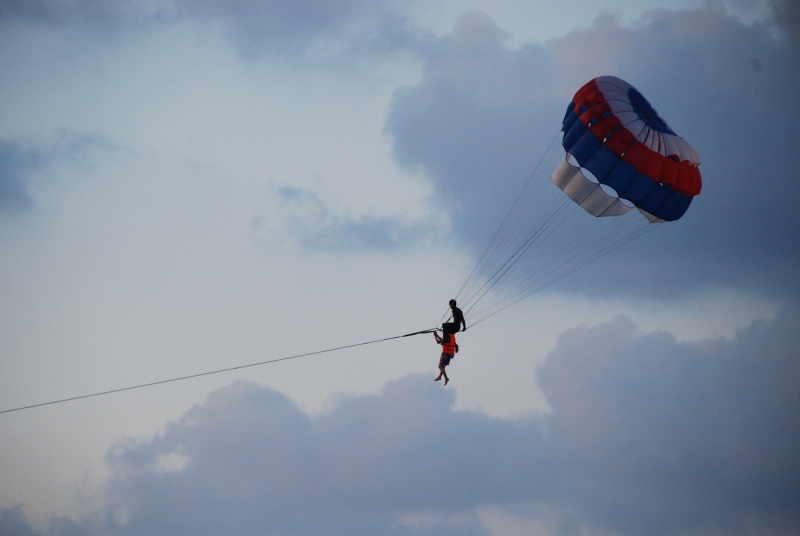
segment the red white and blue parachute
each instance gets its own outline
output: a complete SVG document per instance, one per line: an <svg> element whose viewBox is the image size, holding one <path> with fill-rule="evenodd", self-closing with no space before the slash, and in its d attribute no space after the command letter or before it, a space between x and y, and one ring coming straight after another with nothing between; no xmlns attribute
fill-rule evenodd
<svg viewBox="0 0 800 536"><path fill-rule="evenodd" d="M665 222L677 220L684 215L693 199L701 191L700 159L696 151L665 122L641 93L625 81L611 76L602 76L592 80L579 89L568 106L562 126L561 148L555 138L456 298L472 326L582 268ZM599 287L604 284L601 277L593 280ZM647 218L631 212L635 208Z"/></svg>
<svg viewBox="0 0 800 536"><path fill-rule="evenodd" d="M567 109L562 128L563 134L562 146L576 160L583 172L566 160L562 162L552 176L553 181L574 201L594 216L614 216L627 212L632 204L653 222L677 220L686 212L694 196L699 194L702 186L699 169L700 157L691 145L675 133L637 89L621 79L611 76L603 76L591 80L576 93ZM587 177L586 170L594 177Z"/></svg>

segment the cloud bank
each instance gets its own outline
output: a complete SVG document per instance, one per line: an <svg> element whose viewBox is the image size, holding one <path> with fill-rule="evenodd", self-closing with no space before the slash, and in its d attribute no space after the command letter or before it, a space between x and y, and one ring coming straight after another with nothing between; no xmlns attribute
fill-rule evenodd
<svg viewBox="0 0 800 536"><path fill-rule="evenodd" d="M379 395L343 399L330 413L311 418L284 395L255 384L240 381L211 395L152 440L121 442L107 454L112 473L106 492L107 508L80 526L82 533L135 534L365 534L493 534L486 511L529 526L550 527L548 534L607 533L626 535L732 534L787 534L800 529L800 461L795 454L800 448L800 362L797 309L785 310L771 323L756 323L733 338L682 344L666 332L642 333L624 316L594 328L576 328L563 333L537 377L553 412L510 421L453 409L454 393L425 377L411 376L388 384ZM36 533L17 509L6 509L0 518L0 526L18 526L21 534L53 533L66 522L54 519L52 528Z"/></svg>

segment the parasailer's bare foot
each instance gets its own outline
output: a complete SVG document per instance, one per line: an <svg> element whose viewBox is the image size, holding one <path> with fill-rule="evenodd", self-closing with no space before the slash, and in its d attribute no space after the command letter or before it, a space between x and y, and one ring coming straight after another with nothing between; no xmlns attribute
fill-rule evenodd
<svg viewBox="0 0 800 536"><path fill-rule="evenodd" d="M441 376L440 376L436 378L435 377L434 381L439 381L441 380Z"/></svg>
<svg viewBox="0 0 800 536"><path fill-rule="evenodd" d="M448 384L449 380L449 378L445 378L445 380L444 385L446 386Z"/></svg>

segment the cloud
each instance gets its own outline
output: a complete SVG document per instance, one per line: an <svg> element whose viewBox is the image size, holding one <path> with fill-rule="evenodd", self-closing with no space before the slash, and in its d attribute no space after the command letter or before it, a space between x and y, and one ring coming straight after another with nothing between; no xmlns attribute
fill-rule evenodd
<svg viewBox="0 0 800 536"><path fill-rule="evenodd" d="M58 132L50 143L38 145L18 140L0 140L0 214L25 212L35 208L35 201L29 192L28 186L33 176L58 163L67 163L74 166L88 166L91 152L97 149L105 151L120 150L102 137L79 132L63 130Z"/></svg>
<svg viewBox="0 0 800 536"><path fill-rule="evenodd" d="M43 168L48 163L48 159L40 150L24 147L19 143L12 141L0 140L0 214L30 210L35 205L28 192L27 182L31 174Z"/></svg>
<svg viewBox="0 0 800 536"><path fill-rule="evenodd" d="M274 208L269 216L265 214L255 217L252 227L259 241L270 243L290 238L304 249L311 252L324 252L347 253L405 248L418 243L430 234L432 228L439 228L430 222L407 223L398 218L366 215L355 217L336 214L314 192L296 187L280 187L275 190Z"/></svg>
<svg viewBox="0 0 800 536"><path fill-rule="evenodd" d="M549 355L539 379L554 413L548 429L558 444L562 458L562 492L607 527L622 533L706 533L718 529L732 534L747 532L748 522L763 523L762 533L783 533L782 522L796 531L800 518L792 506L798 499L800 462L794 454L800 442L800 428L795 417L800 409L800 392L795 388L800 377L796 332L797 310L784 311L772 324L759 323L739 332L732 342L722 338L695 343L680 343L669 333L641 334L624 316L592 329L581 328L562 333L557 349Z"/></svg>
<svg viewBox="0 0 800 536"><path fill-rule="evenodd" d="M531 148L553 139L554 131L545 125L559 123L558 112L564 107L547 94L547 77L552 68L549 59L541 48L530 46L511 51L504 43L509 37L485 15L477 12L461 17L452 35L440 39L428 53L423 80L416 86L396 90L386 128L394 137L394 153L399 163L410 168L422 168L437 186L436 197L456 222L458 236L482 250L503 215L501 211L508 208L533 167L535 155Z"/></svg>
<svg viewBox="0 0 800 536"><path fill-rule="evenodd" d="M195 408L151 443L122 444L108 456L117 476L111 485L115 511L123 512L124 530L133 533L162 533L166 528L175 535L200 531L248 533L314 533L349 534L379 529L408 510L453 509L471 489L459 484L475 475L460 477L451 470L454 465L481 466L494 455L485 417L467 413L452 414L453 394L429 388L427 379L411 378L388 386L382 396L345 400L329 415L313 420L282 395L253 384L238 383L211 395L206 403ZM190 459L183 471L167 473L156 470L156 459L178 449ZM386 533L406 533L395 520ZM423 411L428 416L421 420L412 416ZM481 437L469 436L479 430Z"/></svg>
<svg viewBox="0 0 800 536"><path fill-rule="evenodd" d="M545 534L677 535L682 534L787 534L800 530L800 461L795 454L800 448L800 359L799 310L786 308L772 323L756 323L733 338L682 343L666 332L642 333L624 316L593 328L575 328L562 334L538 376L553 412L510 421L453 409L454 392L424 377L412 376L389 383L380 394L342 399L328 414L309 416L281 393L244 381L217 391L150 440L121 442L107 454L112 476L106 490L107 508L85 525L84 533L165 534L229 533L246 534L345 534L379 532L383 534L487 534L508 526L537 528ZM0 519L24 525L18 510L5 511Z"/></svg>
<svg viewBox="0 0 800 536"><path fill-rule="evenodd" d="M66 518L53 518L48 521L47 526L44 531L34 527L27 518L21 506L15 506L8 508L0 508L0 534L7 536L78 536L82 534L86 534L86 528L75 522Z"/></svg>
<svg viewBox="0 0 800 536"><path fill-rule="evenodd" d="M230 25L229 37L244 56L257 56L266 50L294 53L302 52L322 40L330 54L331 42L338 41L344 52L352 53L356 47L360 53L391 50L414 43L416 31L405 19L395 14L386 2L359 0L289 0L249 1L232 3L220 0L205 0L200 2L188 1L178 3L178 18L207 21L227 21Z"/></svg>
<svg viewBox="0 0 800 536"><path fill-rule="evenodd" d="M770 2L774 17L774 22L786 32L787 36L791 41L791 45L798 46L800 38L800 6L791 0L774 0Z"/></svg>
<svg viewBox="0 0 800 536"><path fill-rule="evenodd" d="M162 23L222 24L243 55L257 55L271 50L289 54L318 52L346 58L356 49L376 54L399 49L415 51L425 62L420 83L396 90L386 124L399 165L424 171L435 187L435 200L451 219L459 245L479 255L550 142L557 135L563 111L574 90L593 76L613 73L630 81L645 93L679 133L695 145L703 158L704 190L681 221L666 226L624 248L578 275L568 278L561 288L579 292L670 299L713 287L735 287L778 295L797 292L800 226L792 201L800 195L800 185L794 179L793 151L800 139L792 118L800 115L794 92L799 81L796 7L793 2L772 2L773 18L746 24L718 7L685 11L655 10L633 25L623 26L611 16L600 17L594 25L543 45L512 47L507 34L483 13L463 15L451 34L436 39L413 27L386 4L354 0L287 2L156 1L149 3L41 1L0 3L0 18L56 25L94 24L110 28ZM387 218L339 219L320 213L331 232L298 224L295 231L310 249L332 249L338 240L355 252L409 242L408 229ZM9 186L20 200L25 191L17 180Z"/></svg>
<svg viewBox="0 0 800 536"><path fill-rule="evenodd" d="M550 140L559 130L563 111L575 90L592 77L604 74L618 75L636 85L664 115L671 125L697 148L703 159L704 190L681 221L667 225L592 267L593 277L571 277L568 287L588 292L609 292L660 298L683 295L702 287L729 286L760 290L778 295L797 291L797 267L800 263L800 219L793 203L800 195L793 155L800 138L794 119L800 112L794 95L800 76L796 67L797 41L775 36L774 27L764 22L744 23L717 7L687 11L653 11L635 25L623 27L611 16L600 17L593 26L540 46L509 47L502 32L487 16L473 13L462 18L450 36L442 37L426 56L424 75L419 84L397 91L387 123L398 163L425 169L453 220L457 240L477 251L481 251ZM775 3L775 13L788 13L784 25L791 34L794 9L790 3Z"/></svg>
<svg viewBox="0 0 800 536"><path fill-rule="evenodd" d="M10 508L5 508L0 511L0 533L8 535L21 536L37 536L41 533L33 528L28 522L22 510L21 506Z"/></svg>
<svg viewBox="0 0 800 536"><path fill-rule="evenodd" d="M28 1L0 0L0 20L13 21L88 30L100 35L114 35L125 29L139 30L157 24L173 24L185 21L197 23L222 23L227 29L227 36L244 57L256 57L270 51L285 55L300 55L317 45L321 54L387 51L414 45L420 36L404 17L397 15L387 2L360 0L245 0L234 2L222 0L163 0L115 2L106 0L89 0L78 2L67 0L32 0Z"/></svg>
<svg viewBox="0 0 800 536"><path fill-rule="evenodd" d="M174 18L177 4L169 0L154 0L150 2L94 0L79 1L65 0L0 0L0 21L16 21L53 26L69 26L86 28L104 33L113 33L125 27L146 25L159 20L168 20Z"/></svg>

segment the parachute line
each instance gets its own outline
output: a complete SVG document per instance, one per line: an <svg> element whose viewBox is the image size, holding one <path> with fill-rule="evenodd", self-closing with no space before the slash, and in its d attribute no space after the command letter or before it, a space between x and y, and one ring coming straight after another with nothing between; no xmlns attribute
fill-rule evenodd
<svg viewBox="0 0 800 536"><path fill-rule="evenodd" d="M637 211L613 217L595 217L581 208L550 180L550 173L566 156L558 140L559 135L554 137L484 251L456 296L460 306L468 316L470 327L475 325L596 261L660 225L650 223Z"/></svg>
<svg viewBox="0 0 800 536"><path fill-rule="evenodd" d="M162 380L136 385L77 396L19 407L4 410L0 410L0 414L8 413L50 405L58 404L73 401L148 387L222 373L284 361L346 349L422 334L432 333L437 329L429 329L421 331L359 343L306 353L263 361L200 373Z"/></svg>

